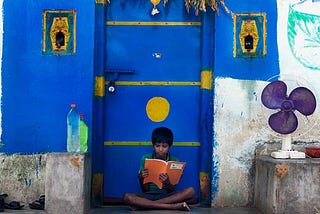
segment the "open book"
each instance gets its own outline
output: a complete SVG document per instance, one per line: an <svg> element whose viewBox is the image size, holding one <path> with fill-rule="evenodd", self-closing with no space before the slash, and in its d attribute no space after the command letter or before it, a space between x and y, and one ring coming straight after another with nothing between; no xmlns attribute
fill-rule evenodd
<svg viewBox="0 0 320 214"><path fill-rule="evenodd" d="M163 186L163 184L159 179L159 175L162 173L167 173L169 177L171 184L175 185L178 184L185 166L186 162L169 161L167 162L163 160L157 159L146 159L145 162L145 166L149 171L149 176L145 178L143 184L147 183L152 182L156 184L161 190Z"/></svg>

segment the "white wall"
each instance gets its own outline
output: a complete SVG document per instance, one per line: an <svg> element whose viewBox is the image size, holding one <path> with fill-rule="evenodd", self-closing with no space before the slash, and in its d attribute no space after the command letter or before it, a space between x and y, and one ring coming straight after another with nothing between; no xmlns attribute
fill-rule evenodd
<svg viewBox="0 0 320 214"><path fill-rule="evenodd" d="M272 131L268 124L268 119L271 114L277 112L265 108L261 103L261 93L263 89L268 83L263 81L241 80L226 78L217 78L215 81L215 101L214 105L216 145L214 149L214 163L218 164L219 173L218 192L213 202L213 206L245 206L252 201L253 187L254 179L253 175L254 165L254 158L257 147L260 153L268 154L274 149L280 149L282 136ZM278 42L280 73L278 77L288 84L288 94L294 88L298 86L304 86L312 90L317 99L319 98L320 94L320 2L306 1L302 4L293 7L299 12L307 13L314 17L310 19L300 15L293 17L288 17L289 5L301 1L281 0L277 0L278 12L277 37ZM307 118L296 111L299 123L297 131L292 134L293 140L301 143L294 143L293 148L303 150L306 145L319 145L320 136L319 129L320 109L320 100L316 100L318 103L315 113ZM288 22L297 35L291 34L292 41L288 41Z"/></svg>

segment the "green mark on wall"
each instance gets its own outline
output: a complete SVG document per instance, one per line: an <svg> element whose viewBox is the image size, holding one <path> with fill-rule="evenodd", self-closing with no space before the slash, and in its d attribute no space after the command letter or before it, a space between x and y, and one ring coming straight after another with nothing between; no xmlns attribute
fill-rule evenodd
<svg viewBox="0 0 320 214"><path fill-rule="evenodd" d="M295 58L305 67L316 70L320 70L319 51L320 53L320 15L308 13L300 11L308 11L308 7L304 7L304 4L300 4L298 5L289 7L288 20L288 40L290 48Z"/></svg>

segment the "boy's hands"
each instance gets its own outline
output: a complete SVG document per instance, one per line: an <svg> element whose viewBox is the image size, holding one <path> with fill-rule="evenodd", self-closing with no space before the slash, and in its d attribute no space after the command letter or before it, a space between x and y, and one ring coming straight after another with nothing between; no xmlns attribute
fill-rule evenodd
<svg viewBox="0 0 320 214"><path fill-rule="evenodd" d="M143 179L149 176L149 172L148 169L145 168L141 170L140 175L142 179L143 177Z"/></svg>
<svg viewBox="0 0 320 214"><path fill-rule="evenodd" d="M163 184L167 185L170 185L170 182L169 177L167 173L162 173L159 175L159 179ZM145 168L141 170L140 174L140 178L144 179L145 178L149 176L149 170L146 168Z"/></svg>
<svg viewBox="0 0 320 214"><path fill-rule="evenodd" d="M165 185L170 185L170 182L169 177L167 173L161 173L159 176L159 180Z"/></svg>

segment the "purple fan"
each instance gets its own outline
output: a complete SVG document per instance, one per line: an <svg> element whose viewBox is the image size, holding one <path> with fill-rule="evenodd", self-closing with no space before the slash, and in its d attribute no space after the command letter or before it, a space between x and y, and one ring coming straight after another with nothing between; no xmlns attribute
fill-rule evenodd
<svg viewBox="0 0 320 214"><path fill-rule="evenodd" d="M286 84L282 81L275 81L270 83L266 86L262 92L261 99L263 105L270 109L279 109L280 111L271 115L268 122L271 128L276 132L282 134L289 134L293 132L297 129L298 124L298 120L295 114L295 110L299 111L302 115L308 116L312 114L315 110L316 106L316 100L314 95L308 88L302 87L296 87L287 97L287 88Z"/></svg>

